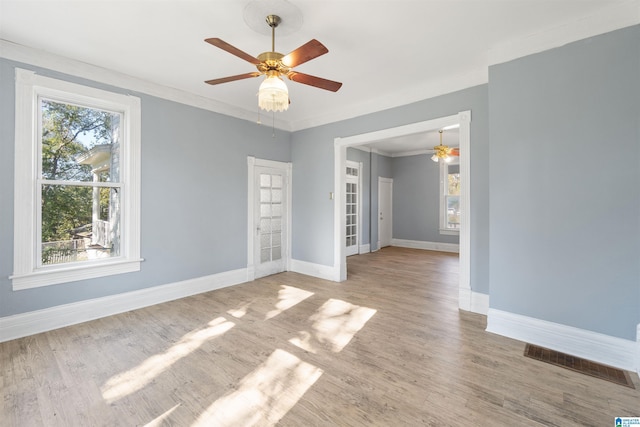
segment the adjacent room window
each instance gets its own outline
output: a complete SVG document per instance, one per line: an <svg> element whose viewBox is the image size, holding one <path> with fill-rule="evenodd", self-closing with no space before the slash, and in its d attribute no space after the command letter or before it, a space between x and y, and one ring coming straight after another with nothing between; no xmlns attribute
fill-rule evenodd
<svg viewBox="0 0 640 427"><path fill-rule="evenodd" d="M14 267L13 286L16 290L139 270L139 164L140 142L140 101L135 97L109 92L37 75L33 72L17 69L16 74L16 127Z"/></svg>
<svg viewBox="0 0 640 427"><path fill-rule="evenodd" d="M449 163L441 161L440 166L440 230L441 234L458 234L460 227L460 168L458 163Z"/></svg>

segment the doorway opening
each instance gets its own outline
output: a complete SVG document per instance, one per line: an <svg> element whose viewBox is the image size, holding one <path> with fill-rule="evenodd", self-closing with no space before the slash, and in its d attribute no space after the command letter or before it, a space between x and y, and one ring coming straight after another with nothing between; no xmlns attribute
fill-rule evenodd
<svg viewBox="0 0 640 427"><path fill-rule="evenodd" d="M346 281L347 272L346 249L344 232L346 224L346 197L345 190L346 176L345 172L347 148L362 146L389 139L419 134L455 125L459 125L460 165L460 179L461 183L460 204L461 217L460 222L460 233L459 256L460 269L459 280L459 308L469 310L471 306L470 267L470 213L469 209L470 201L470 161L469 156L471 111L464 111L453 115L411 124L343 138L335 138L334 143L334 175L336 203L334 205L334 281Z"/></svg>

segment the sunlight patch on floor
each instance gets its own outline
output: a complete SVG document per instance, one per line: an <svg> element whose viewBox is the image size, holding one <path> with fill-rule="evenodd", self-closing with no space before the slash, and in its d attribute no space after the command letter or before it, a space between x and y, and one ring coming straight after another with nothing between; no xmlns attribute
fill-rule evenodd
<svg viewBox="0 0 640 427"><path fill-rule="evenodd" d="M235 324L222 317L218 317L210 322L207 327L184 335L182 339L164 352L148 358L135 368L111 377L101 389L103 398L109 403L142 389L156 377L179 360L193 352L208 340L222 335L232 328Z"/></svg>
<svg viewBox="0 0 640 427"><path fill-rule="evenodd" d="M324 346L328 346L334 352L340 352L376 312L375 309L354 305L341 300L329 299L309 319L313 322L312 326L313 332L300 331L298 337L292 338L289 342L307 351L315 353L319 350L314 344L314 342Z"/></svg>
<svg viewBox="0 0 640 427"><path fill-rule="evenodd" d="M313 295L315 293L290 286L282 285L278 295L279 300L276 304L275 309L268 312L265 317L265 321L271 319L281 313Z"/></svg>
<svg viewBox="0 0 640 427"><path fill-rule="evenodd" d="M220 398L211 405L192 425L200 427L209 426L269 426L274 425L295 405L304 394L318 379L324 373L321 369L302 361L295 356L281 349L276 349L265 362L241 380L236 390Z"/></svg>
<svg viewBox="0 0 640 427"><path fill-rule="evenodd" d="M250 303L246 303L234 309L231 309L227 311L227 313L236 318L242 318L247 312L251 304Z"/></svg>
<svg viewBox="0 0 640 427"><path fill-rule="evenodd" d="M164 422L171 414L173 412L179 407L180 407L180 404L177 404L156 418L143 426L148 427L158 427L164 425Z"/></svg>

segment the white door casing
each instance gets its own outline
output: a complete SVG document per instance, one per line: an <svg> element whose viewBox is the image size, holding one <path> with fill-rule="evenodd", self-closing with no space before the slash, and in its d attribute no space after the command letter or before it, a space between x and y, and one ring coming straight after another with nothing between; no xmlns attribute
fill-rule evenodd
<svg viewBox="0 0 640 427"><path fill-rule="evenodd" d="M291 186L291 163L280 162L258 159L248 156L248 230L247 271L249 280L289 270L290 262Z"/></svg>
<svg viewBox="0 0 640 427"><path fill-rule="evenodd" d="M378 249L391 245L392 237L392 218L393 180L389 178L379 177L378 180Z"/></svg>
<svg viewBox="0 0 640 427"><path fill-rule="evenodd" d="M459 123L461 198L461 215L459 260L460 258L459 308L466 310L473 310L473 294L470 284L470 240L471 232L470 209L470 145L471 141L470 134L471 111L467 110L453 115L351 136L342 138L338 137L334 139L334 165L335 197L338 202L334 205L334 280L339 282L346 280L347 276L345 248L344 243L345 212L344 207L344 172L347 147L363 146L381 140L431 131Z"/></svg>

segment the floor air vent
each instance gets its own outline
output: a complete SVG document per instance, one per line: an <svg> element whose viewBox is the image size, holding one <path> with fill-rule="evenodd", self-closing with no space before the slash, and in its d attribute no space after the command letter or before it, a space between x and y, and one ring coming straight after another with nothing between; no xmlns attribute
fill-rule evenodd
<svg viewBox="0 0 640 427"><path fill-rule="evenodd" d="M634 385L626 371L597 363L577 357L569 355L545 348L530 344L526 344L524 355L530 358L548 363L587 375L605 380L621 385L635 389Z"/></svg>

